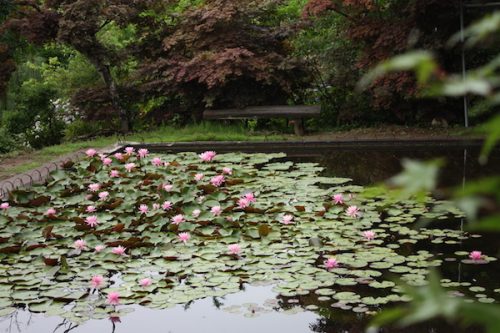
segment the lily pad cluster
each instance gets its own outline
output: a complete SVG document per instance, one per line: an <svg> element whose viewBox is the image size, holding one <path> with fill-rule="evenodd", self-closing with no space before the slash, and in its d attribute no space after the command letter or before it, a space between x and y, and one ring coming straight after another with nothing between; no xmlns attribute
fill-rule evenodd
<svg viewBox="0 0 500 333"><path fill-rule="evenodd" d="M0 315L6 315L25 305L31 311L61 316L75 322L108 317L117 310L116 305L138 304L161 309L207 297L217 297L240 291L246 283L272 282L280 296L291 298L312 295L334 307L369 313L384 304L408 300L393 282L395 276L412 285L424 285L429 268L441 265L445 259L426 250L404 253L405 246L423 241L453 245L469 237L466 233L451 229L413 229L411 224L420 218L438 219L462 215L458 210L435 212L429 208L439 203L429 197L424 203L408 200L395 203L382 196L368 198L363 196L363 187L350 184L351 179L320 176L323 168L314 163L294 163L284 160L285 154L202 154L188 153L151 155L144 149L137 153L131 147L125 152L101 158L92 152L86 160L66 163L63 169L52 173L46 184L27 190L13 191L0 216ZM495 301L481 286L473 286L480 294L479 301ZM483 255L482 260L487 263L497 259ZM457 288L451 280L443 280L443 284ZM458 253L459 260L467 258Z"/></svg>

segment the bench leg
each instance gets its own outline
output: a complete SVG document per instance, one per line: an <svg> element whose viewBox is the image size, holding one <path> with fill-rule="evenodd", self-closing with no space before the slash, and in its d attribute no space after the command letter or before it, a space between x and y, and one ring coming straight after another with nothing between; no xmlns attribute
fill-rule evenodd
<svg viewBox="0 0 500 333"><path fill-rule="evenodd" d="M294 131L295 135L299 136L303 136L305 134L304 125L303 119L295 119L293 120L294 126Z"/></svg>

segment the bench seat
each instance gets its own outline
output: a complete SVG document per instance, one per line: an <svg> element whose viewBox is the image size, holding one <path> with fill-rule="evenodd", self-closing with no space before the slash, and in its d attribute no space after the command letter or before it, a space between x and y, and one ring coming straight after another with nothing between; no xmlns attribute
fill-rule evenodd
<svg viewBox="0 0 500 333"><path fill-rule="evenodd" d="M321 108L320 106L293 106L281 105L279 106L252 106L240 109L205 110L203 113L203 118L208 120L225 119L257 119L280 118L287 118L294 121L294 130L296 135L304 135L304 127L303 118L319 117Z"/></svg>

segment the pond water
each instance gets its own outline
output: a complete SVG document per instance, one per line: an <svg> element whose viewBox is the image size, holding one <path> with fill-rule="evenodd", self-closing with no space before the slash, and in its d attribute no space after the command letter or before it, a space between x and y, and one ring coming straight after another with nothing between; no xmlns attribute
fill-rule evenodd
<svg viewBox="0 0 500 333"><path fill-rule="evenodd" d="M76 324L55 315L49 316L42 313L32 313L22 307L0 319L0 332L136 332L140 331L181 333L186 332L286 332L363 333L371 317L362 306L359 312L355 311L347 304L339 304L327 294L308 292L302 295L284 295L276 290L275 283L259 281L240 285L240 291L222 295L193 300L183 305L175 305L167 309L154 309L138 305L121 305L117 307L118 311L99 320L93 319ZM331 149L309 147L287 151L287 157L274 159L273 162L318 163L325 168L320 176L331 177L347 177L353 179L353 184L368 185L383 181L401 170L400 161L405 158L430 159L443 156L447 161L440 178L442 186L461 186L462 181L500 173L500 151L493 151L489 163L483 166L477 163L480 145L464 146L460 145L438 146L408 145L402 148L395 148L390 146L355 149L351 147ZM483 234L480 238L472 237L454 240L448 243L436 242L434 237L416 242L402 242L400 247L395 250L399 255L410 256L422 249L441 259L440 272L444 278L463 284L461 291L471 297L476 297L475 293L468 291L468 286L481 286L487 290L477 293L496 298L492 291L500 287L498 276L500 265L497 260L484 265L464 264L457 253L478 249L492 257L499 257L500 246L497 241L497 235ZM434 332L438 333L461 332L458 328L449 326L443 320L403 329L387 329L382 332ZM460 230L462 218L449 217L432 224L432 228ZM334 287L336 292L359 292L364 286L352 286L348 284ZM382 297L384 293L371 290L370 295L374 297ZM402 236L389 232L387 236L399 241ZM476 328L471 328L466 332L481 332Z"/></svg>

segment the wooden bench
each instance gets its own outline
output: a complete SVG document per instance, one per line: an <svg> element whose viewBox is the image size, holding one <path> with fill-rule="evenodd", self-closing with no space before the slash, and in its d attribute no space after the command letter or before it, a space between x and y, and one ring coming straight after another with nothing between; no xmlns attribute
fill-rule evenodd
<svg viewBox="0 0 500 333"><path fill-rule="evenodd" d="M284 105L280 106L252 106L240 109L208 110L203 111L203 118L211 120L222 119L258 119L279 118L284 117L293 120L295 134L301 136L305 134L304 125L304 118L319 117L321 106L289 106Z"/></svg>

